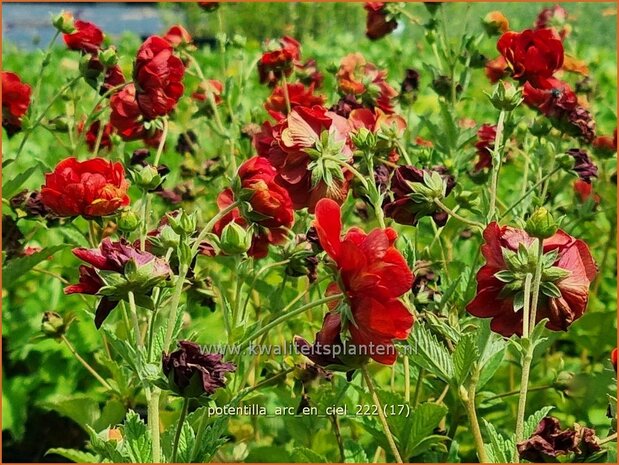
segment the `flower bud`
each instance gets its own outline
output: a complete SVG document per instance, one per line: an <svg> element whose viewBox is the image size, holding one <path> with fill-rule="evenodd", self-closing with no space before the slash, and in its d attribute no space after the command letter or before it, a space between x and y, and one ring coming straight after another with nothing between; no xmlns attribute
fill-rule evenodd
<svg viewBox="0 0 619 465"><path fill-rule="evenodd" d="M154 189L159 186L162 182L162 178L157 169L154 166L148 165L144 167L137 166L133 172L133 178L136 184L143 189L148 190Z"/></svg>
<svg viewBox="0 0 619 465"><path fill-rule="evenodd" d="M63 318L59 313L48 311L43 314L41 325L41 331L47 336L54 338L58 338L65 334L66 326Z"/></svg>
<svg viewBox="0 0 619 465"><path fill-rule="evenodd" d="M251 245L252 236L242 226L235 222L231 222L224 227L220 239L220 248L225 254L232 255L241 254L247 252Z"/></svg>
<svg viewBox="0 0 619 465"><path fill-rule="evenodd" d="M541 239L549 238L557 232L558 227L551 213L546 208L542 207L534 212L526 223L525 230L531 236Z"/></svg>
<svg viewBox="0 0 619 465"><path fill-rule="evenodd" d="M129 209L121 211L118 216L117 223L119 229L124 232L131 232L135 230L139 226L140 222L139 218L136 213Z"/></svg>
<svg viewBox="0 0 619 465"><path fill-rule="evenodd" d="M532 125L528 128L531 134L537 137L542 137L548 134L551 129L551 125L547 117L540 117L536 118Z"/></svg>
<svg viewBox="0 0 619 465"><path fill-rule="evenodd" d="M76 30L74 23L74 19L72 14L67 12L62 12L56 16L52 18L52 23L55 28L62 33L67 34L73 34Z"/></svg>
<svg viewBox="0 0 619 465"><path fill-rule="evenodd" d="M511 111L517 107L523 101L521 91L512 85L506 86L504 82L500 81L497 85L493 93L489 97L494 107L499 110L507 111Z"/></svg>
<svg viewBox="0 0 619 465"><path fill-rule="evenodd" d="M111 47L99 53L99 58L101 62L104 66L109 67L115 66L118 62L118 57L115 47Z"/></svg>
<svg viewBox="0 0 619 465"><path fill-rule="evenodd" d="M179 215L174 216L168 215L168 220L171 227L175 233L181 236L191 235L195 231L197 224L197 222L194 214L189 215L182 209Z"/></svg>
<svg viewBox="0 0 619 465"><path fill-rule="evenodd" d="M501 12L497 11L492 11L485 16L482 20L482 24L486 32L490 37L495 36L505 33L509 28L509 23L507 19Z"/></svg>

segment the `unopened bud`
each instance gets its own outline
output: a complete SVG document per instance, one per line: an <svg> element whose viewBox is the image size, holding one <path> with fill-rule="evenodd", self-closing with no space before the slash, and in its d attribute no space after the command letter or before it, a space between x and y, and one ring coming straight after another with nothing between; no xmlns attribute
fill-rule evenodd
<svg viewBox="0 0 619 465"><path fill-rule="evenodd" d="M62 336L65 332L66 328L64 320L62 316L56 312L48 311L43 314L41 326L41 331L47 336L54 338L58 338Z"/></svg>
<svg viewBox="0 0 619 465"><path fill-rule="evenodd" d="M67 12L62 12L56 16L52 18L52 23L55 28L62 33L67 34L73 34L76 30L74 23L74 19L72 14Z"/></svg>
<svg viewBox="0 0 619 465"><path fill-rule="evenodd" d="M557 231L558 227L551 213L545 208L541 207L534 212L526 223L525 230L530 236L542 239L548 238L554 235Z"/></svg>
<svg viewBox="0 0 619 465"><path fill-rule="evenodd" d="M136 184L140 187L146 190L150 190L154 189L160 185L162 181L161 176L156 168L150 165L143 167L137 166L133 172L133 177Z"/></svg>
<svg viewBox="0 0 619 465"><path fill-rule="evenodd" d="M231 222L223 228L220 240L220 248L225 254L232 255L241 254L247 252L251 246L252 236L242 226L235 222Z"/></svg>
<svg viewBox="0 0 619 465"><path fill-rule="evenodd" d="M129 209L121 211L118 216L117 223L119 229L124 232L131 232L135 230L139 226L140 222L139 218L136 213Z"/></svg>
<svg viewBox="0 0 619 465"><path fill-rule="evenodd" d="M507 111L511 111L517 107L523 101L521 91L511 85L507 85L502 81L500 81L492 94L489 98L495 108L499 110Z"/></svg>
<svg viewBox="0 0 619 465"><path fill-rule="evenodd" d="M118 62L118 56L115 47L111 47L104 50L99 54L99 58L101 62L104 66L109 67L115 66Z"/></svg>

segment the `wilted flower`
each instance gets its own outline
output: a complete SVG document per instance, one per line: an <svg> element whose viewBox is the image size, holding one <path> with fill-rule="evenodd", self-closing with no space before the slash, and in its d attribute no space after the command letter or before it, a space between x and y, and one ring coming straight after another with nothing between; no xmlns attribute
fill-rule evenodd
<svg viewBox="0 0 619 465"><path fill-rule="evenodd" d="M69 49L80 51L84 53L89 53L96 54L99 50L103 41L103 32L94 24L86 21L76 20L74 23L75 32L68 34L63 34L63 38L65 43Z"/></svg>
<svg viewBox="0 0 619 465"><path fill-rule="evenodd" d="M226 383L225 374L236 370L236 366L231 363L222 361L223 357L221 354L203 352L198 344L188 341L178 341L179 349L169 354L162 354L162 368L165 375L168 379L168 385L173 392L180 396L188 398L214 394L217 389L225 387Z"/></svg>
<svg viewBox="0 0 619 465"><path fill-rule="evenodd" d="M356 109L365 108L361 103L359 103L354 95L349 94L344 96L340 98L336 104L329 108L329 111L334 113L344 118L348 118L351 112Z"/></svg>
<svg viewBox="0 0 619 465"><path fill-rule="evenodd" d="M586 427L582 427L576 424L574 428L568 429L561 431L558 419L551 417L545 417L540 422L530 438L522 442L517 444L518 453L520 458L536 463L541 463L554 461L558 461L556 457L572 454L578 456L585 457L600 450L600 447L594 430ZM584 460L576 460L581 463Z"/></svg>
<svg viewBox="0 0 619 465"><path fill-rule="evenodd" d="M501 227L494 221L488 225L484 232L485 243L482 247L482 253L486 259L486 263L477 274L477 295L467 306L467 311L475 316L483 318L492 318L491 325L492 330L506 337L522 334L524 297L524 282L526 274L534 271L538 259L543 261L543 270L539 304L536 315L537 322L548 317L547 328L554 331L566 330L574 321L582 316L586 308L589 295L589 287L597 272L596 266L586 244L574 238L561 230L543 242L543 257L537 257L535 240L524 231L506 226Z"/></svg>
<svg viewBox="0 0 619 465"><path fill-rule="evenodd" d="M22 122L22 117L27 113L30 103L31 93L31 89L30 85L23 83L18 75L12 72L2 71L2 126L7 131L7 135L10 137L21 130Z"/></svg>
<svg viewBox="0 0 619 465"><path fill-rule="evenodd" d="M207 80L205 81L201 81L196 91L192 93L191 97L195 100L203 102L207 101L212 97L216 106L222 104L223 84L220 80Z"/></svg>
<svg viewBox="0 0 619 465"><path fill-rule="evenodd" d="M507 75L508 69L507 62L503 56L500 56L496 58L488 61L487 60L484 72L492 84L496 83Z"/></svg>
<svg viewBox="0 0 619 465"><path fill-rule="evenodd" d="M252 226L253 238L248 254L258 259L267 256L269 244L279 244L285 241L289 230L294 223L294 214L291 201L287 191L275 182L277 172L267 159L257 156L245 161L238 170L239 188L235 190L229 188L220 193L217 200L218 205L221 211L236 201L246 202L248 206L243 203L218 221L213 228L213 232L222 238L225 227L230 223L236 223L242 227Z"/></svg>
<svg viewBox="0 0 619 465"><path fill-rule="evenodd" d="M307 107L312 107L316 105L322 106L325 101L325 97L321 95L314 95L314 84L307 87L300 83L287 84L287 91L291 110L298 106ZM288 110L286 100L286 95L283 86L277 86L267 99L264 106L267 111L280 113L284 115L288 114Z"/></svg>
<svg viewBox="0 0 619 465"><path fill-rule="evenodd" d="M100 158L95 158L82 162L77 161L73 156L60 162L52 172L45 175L46 180L41 190L41 197L44 205L57 215L67 217L81 215L87 217L95 217L111 215L121 207L129 205L130 201L127 192L129 185L125 178L125 172L122 164L118 162L113 162Z"/></svg>
<svg viewBox="0 0 619 465"><path fill-rule="evenodd" d="M388 4L381 2L368 2L363 6L367 12L366 31L366 36L371 40L377 40L387 35L396 29L398 25L397 21L390 11L389 12Z"/></svg>
<svg viewBox="0 0 619 465"><path fill-rule="evenodd" d="M421 302L429 302L434 300L435 296L439 293L440 277L434 270L430 261L420 260L415 262L413 267L414 279L412 286L412 292Z"/></svg>
<svg viewBox="0 0 619 465"><path fill-rule="evenodd" d="M331 311L339 313L342 329L349 329L352 344L367 347L369 356L380 363L393 364L397 356L392 340L407 338L413 323L413 316L399 298L411 289L413 276L400 252L393 246L398 234L392 229L375 229L368 234L357 228L351 228L342 239L341 211L337 203L329 199L323 199L316 205L316 219L314 223L320 242L326 253L335 263L339 279L328 286L326 294L331 295L341 292L343 296L341 300L330 305ZM333 319L328 322L336 326L337 321Z"/></svg>
<svg viewBox="0 0 619 465"><path fill-rule="evenodd" d="M437 226L444 226L449 216L434 203L434 199L441 200L448 196L455 186L455 179L448 173L444 167L439 167L428 170L421 169L411 166L400 166L396 170L391 180L391 190L394 196L391 201L387 200L383 207L386 215L398 223L406 225L416 225L420 218L424 216L431 216Z"/></svg>
<svg viewBox="0 0 619 465"><path fill-rule="evenodd" d="M294 67L295 71L295 76L299 81L307 86L312 86L312 84L315 89L319 89L321 87L324 77L317 67L316 60L312 59L305 61L305 63L296 60Z"/></svg>
<svg viewBox="0 0 619 465"><path fill-rule="evenodd" d="M591 178L597 178L597 173L598 169L591 159L588 153L583 150L576 148L568 149L566 153L574 159L573 171L577 173L580 179L591 184Z"/></svg>
<svg viewBox="0 0 619 465"><path fill-rule="evenodd" d="M103 296L95 312L95 324L98 329L110 313L118 304L120 300L128 300L128 293L132 291L139 306L152 307L149 295L153 288L159 285L171 276L170 266L163 260L148 252L137 249L123 239L114 243L107 237L102 242L98 249L74 248L73 254L91 266L81 265L79 269L79 283L67 286L64 290L65 294L77 293Z"/></svg>
<svg viewBox="0 0 619 465"><path fill-rule="evenodd" d="M10 203L13 208L22 210L27 217L39 217L47 219L53 219L57 217L43 202L41 196L41 192L36 190L32 191L25 190L11 198Z"/></svg>
<svg viewBox="0 0 619 465"><path fill-rule="evenodd" d="M474 172L479 172L484 169L492 167L492 153L494 146L496 135L496 125L487 124L483 124L479 129L477 133L477 141L475 145L477 151L478 159L474 167Z"/></svg>
<svg viewBox="0 0 619 465"><path fill-rule="evenodd" d="M300 58L300 43L291 37L286 36L277 41L268 41L267 46L268 50L263 53L258 63L258 70L261 84L267 84L270 86L275 86L283 76L289 77L293 70L293 63Z"/></svg>
<svg viewBox="0 0 619 465"><path fill-rule="evenodd" d="M551 7L547 7L541 10L537 17L534 25L536 29L554 28L558 31L561 38L562 39L568 36L571 31L571 26L567 24L568 14L566 10L560 5L554 5Z"/></svg>
<svg viewBox="0 0 619 465"><path fill-rule="evenodd" d="M418 71L414 69L406 69L405 76L401 84L400 93L400 101L410 105L416 100L419 87L419 82L420 76Z"/></svg>

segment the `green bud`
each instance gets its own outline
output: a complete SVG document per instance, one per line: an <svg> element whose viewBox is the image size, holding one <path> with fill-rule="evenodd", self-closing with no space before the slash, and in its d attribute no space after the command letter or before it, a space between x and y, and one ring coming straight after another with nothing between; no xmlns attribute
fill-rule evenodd
<svg viewBox="0 0 619 465"><path fill-rule="evenodd" d="M67 133L69 129L69 125L66 116L59 116L50 120L49 123L50 128L58 132L65 133Z"/></svg>
<svg viewBox="0 0 619 465"><path fill-rule="evenodd" d="M575 158L566 153L562 153L558 155L557 155L555 159L558 165L563 169L567 171L572 171L574 167L575 163Z"/></svg>
<svg viewBox="0 0 619 465"><path fill-rule="evenodd" d="M196 219L194 214L189 215L183 210L175 217L168 215L168 220L171 227L175 233L181 236L191 235L195 231L197 223Z"/></svg>
<svg viewBox="0 0 619 465"><path fill-rule="evenodd" d="M240 225L235 222L231 222L223 228L220 240L220 248L225 254L232 255L241 254L247 252L251 245L252 238L248 231Z"/></svg>
<svg viewBox="0 0 619 465"><path fill-rule="evenodd" d="M366 151L370 151L374 149L376 144L376 139L373 133L366 128L362 127L350 136L353 143L359 150Z"/></svg>
<svg viewBox="0 0 619 465"><path fill-rule="evenodd" d="M59 313L48 311L43 314L41 325L41 331L47 336L54 338L58 338L65 334L66 326L63 318Z"/></svg>
<svg viewBox="0 0 619 465"><path fill-rule="evenodd" d="M542 239L548 238L557 233L558 227L551 213L546 208L542 207L534 212L526 223L525 230L530 236Z"/></svg>
<svg viewBox="0 0 619 465"><path fill-rule="evenodd" d="M499 110L507 111L511 111L517 107L523 101L521 91L514 86L507 87L503 81L500 81L497 85L493 93L489 97L494 107Z"/></svg>
<svg viewBox="0 0 619 465"><path fill-rule="evenodd" d="M137 166L133 172L133 177L135 184L142 188L146 190L150 190L154 189L161 184L162 178L155 167L150 165L144 166L146 167Z"/></svg>
<svg viewBox="0 0 619 465"><path fill-rule="evenodd" d="M62 11L59 15L52 18L52 23L55 28L62 33L67 34L73 34L76 30L74 23L74 18L70 13Z"/></svg>
<svg viewBox="0 0 619 465"><path fill-rule="evenodd" d="M116 222L120 230L124 232L131 232L135 230L140 224L140 220L137 214L130 209L126 209L121 211L118 215L117 221Z"/></svg>
<svg viewBox="0 0 619 465"><path fill-rule="evenodd" d="M118 62L118 57L115 47L111 47L99 53L99 58L101 62L104 66L109 67L115 66Z"/></svg>
<svg viewBox="0 0 619 465"><path fill-rule="evenodd" d="M548 134L551 129L551 125L547 117L540 117L536 118L532 125L528 128L531 134L537 137L542 137Z"/></svg>

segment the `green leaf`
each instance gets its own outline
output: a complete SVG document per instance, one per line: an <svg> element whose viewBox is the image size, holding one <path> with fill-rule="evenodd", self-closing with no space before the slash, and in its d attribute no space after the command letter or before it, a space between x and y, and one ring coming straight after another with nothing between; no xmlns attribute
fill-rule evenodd
<svg viewBox="0 0 619 465"><path fill-rule="evenodd" d="M361 445L357 442L351 439L344 440L345 456L344 463L368 463L369 461L365 451Z"/></svg>
<svg viewBox="0 0 619 465"><path fill-rule="evenodd" d="M514 461L515 449L515 445L513 441L506 438L497 432L493 425L484 419L482 419L487 430L490 440L490 444L484 444L485 448L493 463L511 463Z"/></svg>
<svg viewBox="0 0 619 465"><path fill-rule="evenodd" d="M419 323L414 326L409 339L409 343L412 347L414 356L410 360L449 384L452 380L454 372L454 368L452 360L446 347L438 341L434 335L429 332L425 325Z"/></svg>
<svg viewBox="0 0 619 465"><path fill-rule="evenodd" d="M88 426L87 430L90 436L90 446L94 452L100 455L102 459L98 461L107 460L116 463L128 463L132 462L129 456L122 450L124 448L120 445L125 443L123 442L118 442L114 440L109 441L103 439L103 436L107 435L107 430L104 430L100 435Z"/></svg>
<svg viewBox="0 0 619 465"><path fill-rule="evenodd" d="M455 374L455 380L458 384L462 384L466 379L474 362L479 358L479 354L478 354L474 335L470 333L462 337L456 347L453 357L453 362Z"/></svg>
<svg viewBox="0 0 619 465"><path fill-rule="evenodd" d="M99 461L98 457L90 453L75 449L57 448L52 448L47 451L45 455L55 454L76 463L98 463Z"/></svg>
<svg viewBox="0 0 619 465"><path fill-rule="evenodd" d="M407 425L408 435L405 441L400 440L403 453L407 457L418 456L427 450L433 445L440 441L448 439L446 436L434 435L433 432L438 426L440 422L447 412L447 408L445 406L433 403L422 403L415 409L406 423Z"/></svg>
<svg viewBox="0 0 619 465"><path fill-rule="evenodd" d="M133 463L147 463L151 462L152 450L152 442L150 432L145 423L135 411L129 409L123 427L123 442L127 452Z"/></svg>
<svg viewBox="0 0 619 465"><path fill-rule="evenodd" d="M2 190L2 198L9 199L15 195L22 186L39 167L39 165L35 163L35 164L26 170L16 175L13 179L9 180L3 185Z"/></svg>
<svg viewBox="0 0 619 465"><path fill-rule="evenodd" d="M549 414L548 413L554 408L551 406L545 406L539 410L528 417L524 424L523 431L523 437L528 438L532 435L540 421Z"/></svg>
<svg viewBox="0 0 619 465"><path fill-rule="evenodd" d="M327 463L328 461L325 457L315 452L310 449L303 447L297 447L292 450L291 454L293 462L304 463Z"/></svg>
<svg viewBox="0 0 619 465"><path fill-rule="evenodd" d="M64 244L45 248L40 251L28 256L7 260L3 265L2 272L3 280L2 280L4 288L9 289L13 288L19 279L25 275L34 267L44 260L68 246Z"/></svg>
<svg viewBox="0 0 619 465"><path fill-rule="evenodd" d="M179 438L176 462L181 463L190 463L192 458L191 455L195 444L196 436L194 431L189 422L185 420ZM162 442L163 452L168 461L172 461L174 441L178 424L174 423L164 433L162 437Z"/></svg>
<svg viewBox="0 0 619 465"><path fill-rule="evenodd" d="M72 227L60 227L55 229L58 232L63 236L67 245L83 247L88 248L89 246L88 240L82 235L79 231Z"/></svg>
<svg viewBox="0 0 619 465"><path fill-rule="evenodd" d="M58 412L60 415L68 417L85 429L87 425L91 425L96 421L100 414L99 402L85 394L77 394L72 396L58 395L54 396L49 400L41 403L40 407Z"/></svg>

